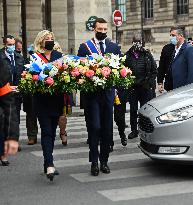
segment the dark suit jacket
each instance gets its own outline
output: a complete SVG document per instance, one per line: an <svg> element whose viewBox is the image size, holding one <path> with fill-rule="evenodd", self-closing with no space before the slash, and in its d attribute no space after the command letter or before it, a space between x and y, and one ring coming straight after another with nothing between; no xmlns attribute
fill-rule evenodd
<svg viewBox="0 0 193 205"><path fill-rule="evenodd" d="M163 83L164 79L165 80L164 85L165 90L170 91L168 90L172 90L173 84L172 77L170 72L170 68L173 56L174 51L176 46L170 43L166 45L165 45L162 50L159 63L157 78L157 83Z"/></svg>
<svg viewBox="0 0 193 205"><path fill-rule="evenodd" d="M19 81L21 78L21 73L25 70L24 63L25 65L23 56L16 52L14 52L15 63L16 77L13 83L13 80L12 82L11 67L11 63L9 59L8 58L5 53L5 49L3 48L1 49L0 50L0 59L4 62L6 67L9 71L10 73L10 77L9 82L13 85L18 85Z"/></svg>
<svg viewBox="0 0 193 205"><path fill-rule="evenodd" d="M193 46L184 42L179 52L175 58L174 59L171 65L173 81L173 87L174 89L188 84L193 83Z"/></svg>

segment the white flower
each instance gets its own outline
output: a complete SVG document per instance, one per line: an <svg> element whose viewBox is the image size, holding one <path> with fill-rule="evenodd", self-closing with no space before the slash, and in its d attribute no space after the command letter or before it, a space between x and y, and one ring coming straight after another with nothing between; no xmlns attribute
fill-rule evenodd
<svg viewBox="0 0 193 205"><path fill-rule="evenodd" d="M94 75L92 79L94 82L95 87L96 86L100 86L104 87L106 82L105 83L105 79L100 79L99 77L95 76Z"/></svg>
<svg viewBox="0 0 193 205"><path fill-rule="evenodd" d="M110 67L118 69L120 65L120 62L115 60L116 59L110 59L109 64Z"/></svg>
<svg viewBox="0 0 193 205"><path fill-rule="evenodd" d="M53 77L54 76L58 73L58 69L54 66L53 67L50 71L49 74L49 76Z"/></svg>
<svg viewBox="0 0 193 205"><path fill-rule="evenodd" d="M121 62L125 62L126 59L126 55L122 56L124 57L120 57Z"/></svg>

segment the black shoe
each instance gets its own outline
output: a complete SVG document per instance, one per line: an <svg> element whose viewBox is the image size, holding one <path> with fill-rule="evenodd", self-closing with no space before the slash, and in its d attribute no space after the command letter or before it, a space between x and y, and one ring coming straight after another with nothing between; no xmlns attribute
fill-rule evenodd
<svg viewBox="0 0 193 205"><path fill-rule="evenodd" d="M122 145L125 146L127 145L127 139L125 133L124 132L120 134L121 142Z"/></svg>
<svg viewBox="0 0 193 205"><path fill-rule="evenodd" d="M99 175L99 171L98 164L97 162L93 162L91 165L91 175L94 176L98 176Z"/></svg>
<svg viewBox="0 0 193 205"><path fill-rule="evenodd" d="M10 164L8 160L2 161L4 160L1 160L2 166L9 166L9 164Z"/></svg>
<svg viewBox="0 0 193 205"><path fill-rule="evenodd" d="M133 131L128 135L128 139L133 139L138 137L138 130L134 131Z"/></svg>
<svg viewBox="0 0 193 205"><path fill-rule="evenodd" d="M110 173L110 169L106 162L101 162L100 167L100 171L101 171L106 174L109 174Z"/></svg>

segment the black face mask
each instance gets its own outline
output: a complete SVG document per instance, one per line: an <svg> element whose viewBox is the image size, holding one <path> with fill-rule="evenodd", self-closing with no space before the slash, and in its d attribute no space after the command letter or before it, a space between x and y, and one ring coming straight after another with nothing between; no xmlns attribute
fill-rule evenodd
<svg viewBox="0 0 193 205"><path fill-rule="evenodd" d="M107 36L107 33L97 32L96 34L96 38L100 41L104 40Z"/></svg>
<svg viewBox="0 0 193 205"><path fill-rule="evenodd" d="M53 50L54 45L54 41L52 40L48 41L45 41L45 49L50 51Z"/></svg>
<svg viewBox="0 0 193 205"><path fill-rule="evenodd" d="M133 42L133 50L136 51L142 51L143 48L142 43L143 42L138 41L137 42Z"/></svg>
<svg viewBox="0 0 193 205"><path fill-rule="evenodd" d="M15 50L17 53L21 54L22 52L23 51Z"/></svg>

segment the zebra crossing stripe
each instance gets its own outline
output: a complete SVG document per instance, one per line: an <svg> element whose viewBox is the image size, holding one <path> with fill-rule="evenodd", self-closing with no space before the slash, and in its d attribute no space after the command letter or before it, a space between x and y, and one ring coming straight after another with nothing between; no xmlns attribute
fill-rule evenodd
<svg viewBox="0 0 193 205"><path fill-rule="evenodd" d="M139 177L151 175L151 172L149 171L149 167L140 167L138 168L130 168L117 170L113 170L110 174L107 175L101 174L100 173L98 177L95 177L91 176L89 172L86 173L70 174L70 176L77 180L77 181L85 183L87 182L102 181L112 180L119 179L131 178L135 177Z"/></svg>
<svg viewBox="0 0 193 205"><path fill-rule="evenodd" d="M59 149L55 149L53 153L53 155L71 154L83 153L87 153L89 151L88 147L77 147L77 148ZM115 144L114 146L114 150L115 150L126 149L124 150L131 148L137 148L137 144L135 143L129 143L127 147L124 147L120 144ZM36 156L38 157L42 157L43 155L42 156L42 151L32 151L31 153Z"/></svg>
<svg viewBox="0 0 193 205"><path fill-rule="evenodd" d="M97 192L103 195L103 196L114 202L141 199L156 197L170 196L175 195L191 193L193 193L193 185L192 181L180 181L182 182L177 182L161 184L152 185L135 187L123 188L119 189L115 189L99 191Z"/></svg>
<svg viewBox="0 0 193 205"><path fill-rule="evenodd" d="M54 162L55 167L61 168L62 167L72 167L86 165L91 164L88 162L88 158L78 158L76 159L71 159L63 160L59 160ZM118 155L113 155L109 157L109 162L113 162L130 161L136 160L149 159L144 154L140 153L136 153L132 154L128 154Z"/></svg>

